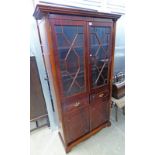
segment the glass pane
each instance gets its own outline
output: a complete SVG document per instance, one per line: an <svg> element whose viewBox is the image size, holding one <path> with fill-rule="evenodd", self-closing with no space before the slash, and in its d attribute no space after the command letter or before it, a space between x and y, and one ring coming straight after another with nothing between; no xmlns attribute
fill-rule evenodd
<svg viewBox="0 0 155 155"><path fill-rule="evenodd" d="M108 75L109 57L109 52L110 54L109 47L110 36L111 28L109 27L105 27L93 26L91 27L90 28L90 40L91 46L90 44L91 62L92 80L92 85L93 87L97 87L105 85L108 83Z"/></svg>
<svg viewBox="0 0 155 155"><path fill-rule="evenodd" d="M83 26L57 26L59 25L55 26L56 33L58 46L58 53L60 66L60 70L62 78L62 82L63 92L64 96L74 95L75 93L79 93L85 91L85 86L84 67L84 41Z"/></svg>

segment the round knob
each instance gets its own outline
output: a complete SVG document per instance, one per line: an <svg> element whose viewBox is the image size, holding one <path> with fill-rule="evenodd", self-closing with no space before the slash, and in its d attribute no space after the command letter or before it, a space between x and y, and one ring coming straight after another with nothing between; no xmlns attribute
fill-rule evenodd
<svg viewBox="0 0 155 155"><path fill-rule="evenodd" d="M80 102L77 102L73 105L76 107L78 107L80 104Z"/></svg>

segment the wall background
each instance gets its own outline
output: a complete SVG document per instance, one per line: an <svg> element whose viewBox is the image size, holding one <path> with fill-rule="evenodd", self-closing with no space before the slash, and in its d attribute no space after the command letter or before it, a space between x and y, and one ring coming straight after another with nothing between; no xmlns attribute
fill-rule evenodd
<svg viewBox="0 0 155 155"><path fill-rule="evenodd" d="M114 75L118 73L118 72L122 72L125 73L125 15L124 15L117 21L116 34L116 39L115 50L114 65Z"/></svg>

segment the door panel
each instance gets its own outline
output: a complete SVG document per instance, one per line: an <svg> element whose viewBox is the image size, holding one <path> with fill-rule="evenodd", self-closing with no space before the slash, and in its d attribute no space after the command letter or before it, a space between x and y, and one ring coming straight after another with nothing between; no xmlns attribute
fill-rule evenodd
<svg viewBox="0 0 155 155"><path fill-rule="evenodd" d="M108 101L101 102L97 101L93 102L92 102L90 106L90 130L92 130L96 128L107 121L108 119Z"/></svg>
<svg viewBox="0 0 155 155"><path fill-rule="evenodd" d="M85 24L82 22L69 21L69 22L61 20L62 21L55 21L54 25L55 37L57 45L55 51L57 59L58 60L56 65L58 66L57 71L60 78L60 84L61 92L62 96L67 97L86 92L86 81L85 60Z"/></svg>
<svg viewBox="0 0 155 155"><path fill-rule="evenodd" d="M109 73L110 65L111 59L110 61L111 49L111 40L112 24L110 23L104 23L94 22L90 24L89 25L89 46L90 64L90 69L91 89L94 89L102 87L109 84Z"/></svg>
<svg viewBox="0 0 155 155"><path fill-rule="evenodd" d="M89 108L90 107L86 106L82 108L78 108L78 109L66 114L64 119L65 121L67 142L68 143L72 142L77 139L89 132Z"/></svg>

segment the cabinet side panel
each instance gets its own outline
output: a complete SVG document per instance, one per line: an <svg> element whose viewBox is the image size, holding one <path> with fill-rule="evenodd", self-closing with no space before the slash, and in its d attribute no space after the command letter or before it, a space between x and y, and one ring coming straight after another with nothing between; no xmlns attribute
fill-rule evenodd
<svg viewBox="0 0 155 155"><path fill-rule="evenodd" d="M48 75L51 91L54 105L58 120L58 124L61 135L65 143L65 136L63 128L64 127L63 123L62 110L60 102L59 93L58 86L57 88L58 83L56 73L56 69L54 56L52 40L51 35L50 26L47 18L46 17L39 23L39 27L41 39L41 45L43 50L43 54L44 60L46 67Z"/></svg>
<svg viewBox="0 0 155 155"><path fill-rule="evenodd" d="M110 102L109 107L109 121L110 119L110 115L111 103L112 89L113 74L114 66L114 57L115 45L115 41L116 27L116 21L113 22L112 37L112 44L111 59L111 63L110 67L111 65L110 70L110 99L109 104Z"/></svg>

